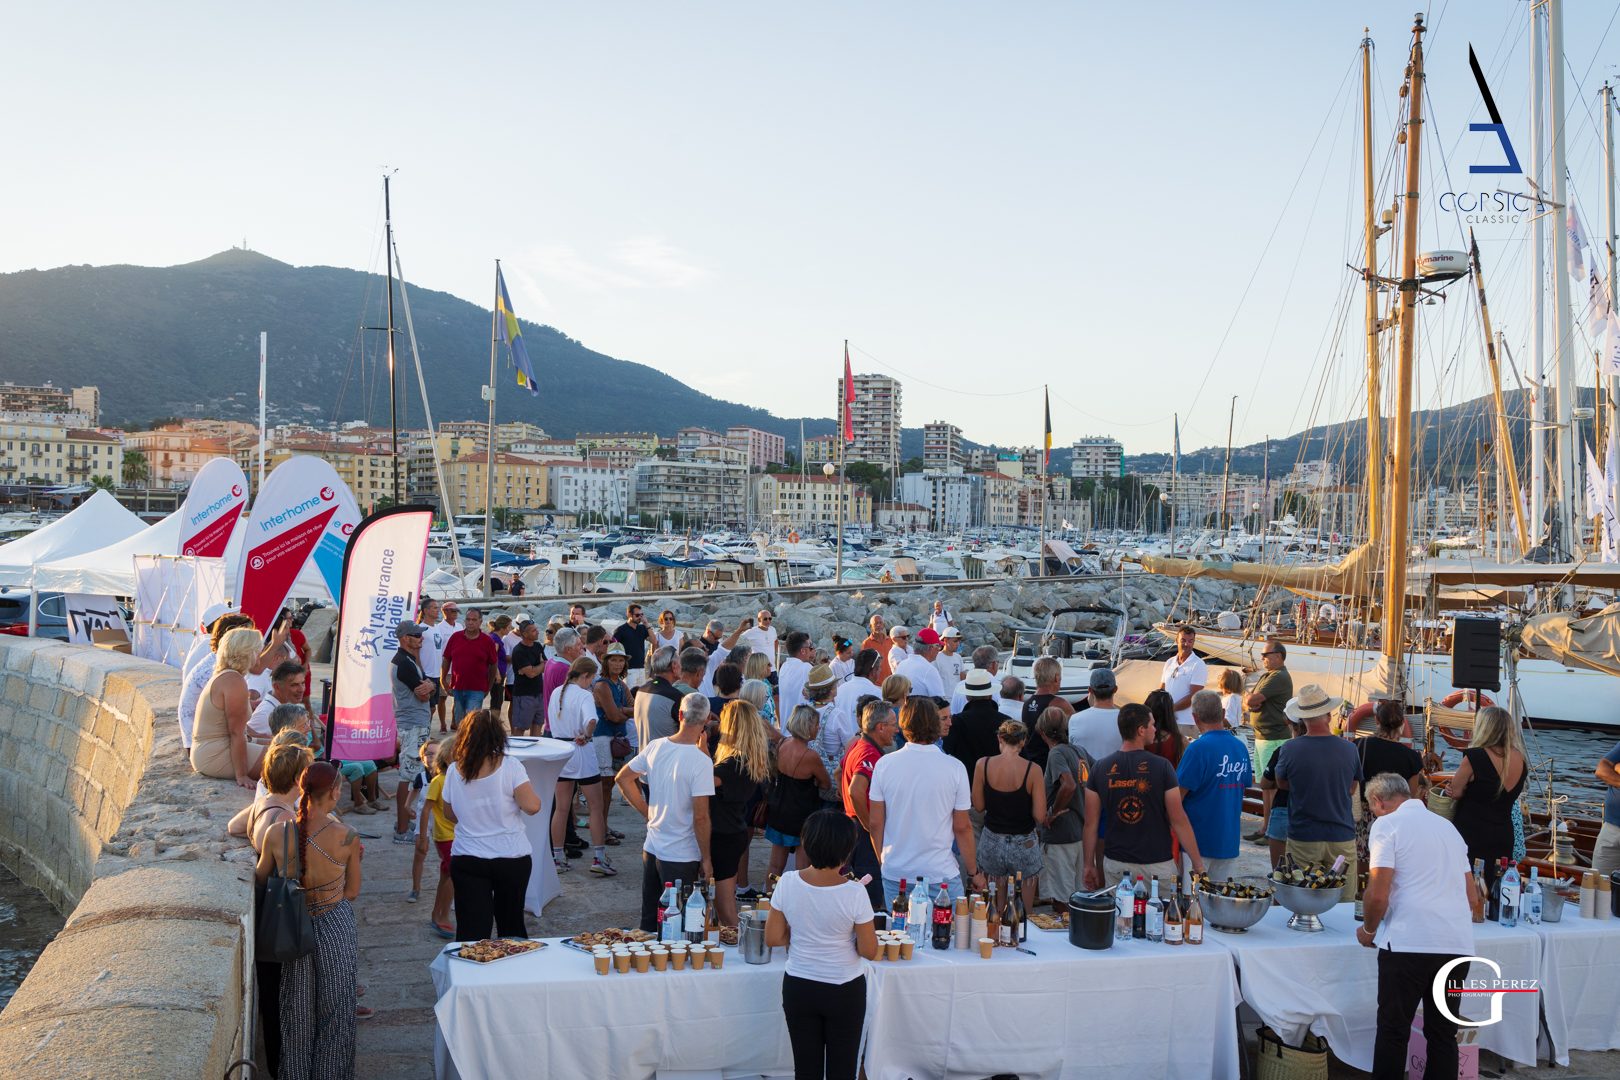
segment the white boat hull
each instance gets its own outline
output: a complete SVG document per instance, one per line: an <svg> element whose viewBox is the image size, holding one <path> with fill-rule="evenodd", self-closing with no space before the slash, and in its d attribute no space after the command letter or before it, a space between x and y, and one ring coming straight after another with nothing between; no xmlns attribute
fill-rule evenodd
<svg viewBox="0 0 1620 1080"><path fill-rule="evenodd" d="M1524 659L1517 663L1520 690L1528 719L1535 724L1571 727L1620 729L1620 678L1540 659ZM1329 693L1340 693L1337 687L1375 671L1381 655L1374 651L1288 643L1286 663L1296 689L1308 682L1319 681ZM1438 703L1458 689L1450 681L1451 659L1442 653L1415 656L1410 662L1407 706L1419 710L1428 698ZM1196 646L1201 653L1252 669L1261 669L1260 642L1199 631ZM1498 703L1506 703L1504 693L1491 695Z"/></svg>

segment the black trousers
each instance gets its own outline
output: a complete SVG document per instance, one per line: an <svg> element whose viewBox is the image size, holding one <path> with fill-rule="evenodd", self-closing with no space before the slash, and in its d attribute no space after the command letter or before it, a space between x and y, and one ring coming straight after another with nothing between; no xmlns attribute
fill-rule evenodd
<svg viewBox="0 0 1620 1080"><path fill-rule="evenodd" d="M1398 952L1383 948L1378 951L1377 1023L1372 1074L1373 1080L1404 1080L1407 1073L1407 1056L1413 1020L1418 1003L1422 1001L1424 1012L1423 1029L1428 1050L1423 1080L1454 1080L1458 1074L1457 1026L1442 1014L1433 996L1433 981L1443 965L1458 958L1454 955ZM1467 976L1470 964L1462 963L1448 973L1444 1003L1452 1015L1460 1016L1461 994L1453 991Z"/></svg>
<svg viewBox="0 0 1620 1080"><path fill-rule="evenodd" d="M855 848L850 860L850 869L858 879L870 873L872 879L865 887L874 911L884 910L887 906L882 883L881 863L875 850L869 832L854 818L850 818L856 824L858 834Z"/></svg>
<svg viewBox="0 0 1620 1080"><path fill-rule="evenodd" d="M784 974L782 993L784 1013L793 1055L796 1080L855 1080L866 1004L866 981L864 975L842 985L834 985Z"/></svg>
<svg viewBox="0 0 1620 1080"><path fill-rule="evenodd" d="M524 898L532 870L532 857L489 859L465 855L453 855L450 861L450 873L454 889L457 941L474 941L491 937L492 926L498 930L499 936L524 938L528 937L524 917Z"/></svg>
<svg viewBox="0 0 1620 1080"><path fill-rule="evenodd" d="M255 960L259 1021L265 1047L267 1075L272 1078L278 1075L280 1065L281 1047L280 1008L279 1004L282 966L280 962Z"/></svg>
<svg viewBox="0 0 1620 1080"><path fill-rule="evenodd" d="M687 888L697 881L701 864L697 862L675 862L662 860L643 850L643 882L639 928L645 932L658 933L658 903L666 882L682 881Z"/></svg>

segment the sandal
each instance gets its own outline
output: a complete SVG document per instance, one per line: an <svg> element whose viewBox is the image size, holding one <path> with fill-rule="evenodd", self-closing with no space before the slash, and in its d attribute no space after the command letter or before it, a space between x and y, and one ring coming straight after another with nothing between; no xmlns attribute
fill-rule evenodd
<svg viewBox="0 0 1620 1080"><path fill-rule="evenodd" d="M374 1012L370 1007L363 1005L357 1005L356 1014L358 1019L370 1018L374 1016Z"/></svg>
<svg viewBox="0 0 1620 1080"><path fill-rule="evenodd" d="M604 846L620 846L622 842L622 839L610 834L604 840Z"/></svg>
<svg viewBox="0 0 1620 1080"><path fill-rule="evenodd" d="M430 928L443 937L447 939L454 939L455 934L453 929L445 927L430 920Z"/></svg>

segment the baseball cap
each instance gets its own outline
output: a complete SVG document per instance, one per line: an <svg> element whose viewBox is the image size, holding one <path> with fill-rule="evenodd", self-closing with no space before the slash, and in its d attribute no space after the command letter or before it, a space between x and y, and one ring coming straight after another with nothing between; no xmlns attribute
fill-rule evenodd
<svg viewBox="0 0 1620 1080"><path fill-rule="evenodd" d="M217 602L208 606L203 612L201 618L201 626L211 629L214 622L222 616L232 610L229 603Z"/></svg>
<svg viewBox="0 0 1620 1080"><path fill-rule="evenodd" d="M516 625L521 626L524 624L534 622L532 616L527 613L523 613L518 616L516 620Z"/></svg>
<svg viewBox="0 0 1620 1080"><path fill-rule="evenodd" d="M993 695L992 675L985 669L974 669L969 672L965 681L964 695L971 698L986 698Z"/></svg>
<svg viewBox="0 0 1620 1080"><path fill-rule="evenodd" d="M410 621L403 621L398 626L396 632L396 637L419 636L425 632L425 628L421 625Z"/></svg>
<svg viewBox="0 0 1620 1080"><path fill-rule="evenodd" d="M916 642L920 645L935 645L940 644L941 639L937 633L930 627L925 627L915 635Z"/></svg>
<svg viewBox="0 0 1620 1080"><path fill-rule="evenodd" d="M1089 690L1094 691L1114 691L1117 687L1115 676L1111 669L1104 667L1092 668L1089 674Z"/></svg>
<svg viewBox="0 0 1620 1080"><path fill-rule="evenodd" d="M947 628L941 636L944 639L959 639L963 636L960 631L955 626Z"/></svg>

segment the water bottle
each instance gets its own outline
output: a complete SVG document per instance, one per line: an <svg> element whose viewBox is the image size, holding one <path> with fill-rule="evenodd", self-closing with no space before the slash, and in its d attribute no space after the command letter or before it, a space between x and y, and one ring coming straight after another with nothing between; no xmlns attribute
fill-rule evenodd
<svg viewBox="0 0 1620 1080"><path fill-rule="evenodd" d="M1128 940L1132 937L1132 923L1134 904L1134 893L1129 876L1122 876L1116 892L1116 917L1115 940L1119 941ZM1075 917L1071 914L1071 919Z"/></svg>
<svg viewBox="0 0 1620 1080"><path fill-rule="evenodd" d="M1151 942L1162 943L1165 939L1163 904L1159 895L1158 879L1154 878L1151 885L1151 891L1146 914L1146 939Z"/></svg>
<svg viewBox="0 0 1620 1080"><path fill-rule="evenodd" d="M1529 882L1525 890L1522 903L1524 920L1529 925L1540 925L1542 921L1542 905L1543 897L1539 879L1538 867L1532 866Z"/></svg>
<svg viewBox="0 0 1620 1080"><path fill-rule="evenodd" d="M910 914L908 921L914 939L925 942L932 931L932 904L928 891L925 877L919 876L914 885L910 899Z"/></svg>
<svg viewBox="0 0 1620 1080"><path fill-rule="evenodd" d="M1520 880L1515 866L1505 858L1503 862L1504 867L1501 880L1499 924L1505 927L1516 927L1518 920L1520 905Z"/></svg>

